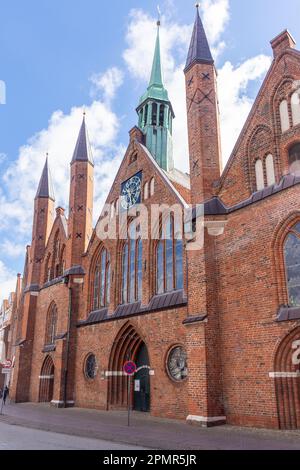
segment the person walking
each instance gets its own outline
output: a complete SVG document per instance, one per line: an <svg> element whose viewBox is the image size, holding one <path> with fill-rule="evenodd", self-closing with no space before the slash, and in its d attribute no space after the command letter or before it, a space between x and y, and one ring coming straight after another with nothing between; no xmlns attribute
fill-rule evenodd
<svg viewBox="0 0 300 470"><path fill-rule="evenodd" d="M3 401L4 405L6 404L6 400L9 395L9 390L8 386L5 386L5 388L3 394Z"/></svg>

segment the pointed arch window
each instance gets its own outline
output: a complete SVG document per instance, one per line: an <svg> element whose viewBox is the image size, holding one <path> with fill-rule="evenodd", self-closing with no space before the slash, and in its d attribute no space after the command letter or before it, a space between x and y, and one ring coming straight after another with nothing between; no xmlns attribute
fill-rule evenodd
<svg viewBox="0 0 300 470"><path fill-rule="evenodd" d="M300 124L300 89L299 89L292 95L291 100L292 113L293 125L295 126L299 124Z"/></svg>
<svg viewBox="0 0 300 470"><path fill-rule="evenodd" d="M290 173L299 175L300 173L300 143L297 143L290 148L289 153L289 163Z"/></svg>
<svg viewBox="0 0 300 470"><path fill-rule="evenodd" d="M142 289L143 255L143 246L142 241L140 238L136 240L132 236L124 245L122 251L122 294L121 299L123 304L129 303L133 303L138 301L142 301ZM133 223L128 232L132 235L133 231L132 228L136 226Z"/></svg>
<svg viewBox="0 0 300 470"><path fill-rule="evenodd" d="M150 182L150 196L152 197L154 195L155 189L155 180L153 177Z"/></svg>
<svg viewBox="0 0 300 470"><path fill-rule="evenodd" d="M177 239L174 224L174 218L170 217L169 221L167 221L166 236L164 240L162 236L162 228L161 231L161 240L157 243L156 250L156 289L157 295L175 290L183 289L184 285L183 278L183 243L181 238Z"/></svg>
<svg viewBox="0 0 300 470"><path fill-rule="evenodd" d="M97 310L108 306L110 302L110 280L111 268L110 257L109 253L106 249L102 249L98 257L96 262L96 266L94 275L93 296L93 309Z"/></svg>
<svg viewBox="0 0 300 470"><path fill-rule="evenodd" d="M265 188L264 180L263 164L262 161L260 159L258 159L255 164L256 183L257 192Z"/></svg>
<svg viewBox="0 0 300 470"><path fill-rule="evenodd" d="M152 120L151 122L153 126L156 126L157 124L157 116L158 108L157 103L153 103L152 106Z"/></svg>
<svg viewBox="0 0 300 470"><path fill-rule="evenodd" d="M281 128L282 132L286 132L290 127L289 117L288 104L287 100L283 100L280 104L280 112Z"/></svg>
<svg viewBox="0 0 300 470"><path fill-rule="evenodd" d="M45 345L53 345L55 342L56 331L57 325L57 309L56 304L53 303L50 307L47 314L46 323L45 341Z"/></svg>
<svg viewBox="0 0 300 470"><path fill-rule="evenodd" d="M270 153L266 158L266 167L267 181L267 185L268 187L273 185L275 184L275 180L274 161L273 157Z"/></svg>
<svg viewBox="0 0 300 470"><path fill-rule="evenodd" d="M289 232L285 240L284 247L284 254L286 273L287 288L288 290L289 305L293 307L300 306L300 223L297 223Z"/></svg>
<svg viewBox="0 0 300 470"><path fill-rule="evenodd" d="M160 105L159 122L159 126L163 127L164 126L165 112L165 107L164 105Z"/></svg>
<svg viewBox="0 0 300 470"><path fill-rule="evenodd" d="M149 196L149 184L147 181L144 186L144 200L147 200Z"/></svg>

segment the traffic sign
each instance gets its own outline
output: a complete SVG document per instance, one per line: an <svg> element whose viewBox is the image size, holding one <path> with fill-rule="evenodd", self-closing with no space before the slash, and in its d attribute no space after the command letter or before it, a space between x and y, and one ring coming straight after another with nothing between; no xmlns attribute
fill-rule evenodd
<svg viewBox="0 0 300 470"><path fill-rule="evenodd" d="M124 364L123 369L124 373L129 376L131 376L135 374L137 370L137 368L136 364L132 361L128 361Z"/></svg>
<svg viewBox="0 0 300 470"><path fill-rule="evenodd" d="M11 368L3 368L2 370L2 374L9 374L11 372Z"/></svg>
<svg viewBox="0 0 300 470"><path fill-rule="evenodd" d="M10 359L6 359L3 363L0 364L2 367L7 368L11 368L12 366L12 361Z"/></svg>

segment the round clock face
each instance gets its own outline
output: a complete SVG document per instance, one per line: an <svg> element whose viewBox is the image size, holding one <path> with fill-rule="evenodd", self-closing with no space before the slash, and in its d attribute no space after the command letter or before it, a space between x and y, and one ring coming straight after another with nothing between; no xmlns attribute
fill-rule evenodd
<svg viewBox="0 0 300 470"><path fill-rule="evenodd" d="M131 178L131 179L127 181L122 190L121 199L121 204L123 208L123 209L127 210L136 204L139 200L141 193L141 181L140 177L136 176L135 176Z"/></svg>
<svg viewBox="0 0 300 470"><path fill-rule="evenodd" d="M187 355L185 350L181 346L177 346L171 350L168 356L167 366L169 374L172 379L177 381L181 381L185 379L188 375L187 362Z"/></svg>

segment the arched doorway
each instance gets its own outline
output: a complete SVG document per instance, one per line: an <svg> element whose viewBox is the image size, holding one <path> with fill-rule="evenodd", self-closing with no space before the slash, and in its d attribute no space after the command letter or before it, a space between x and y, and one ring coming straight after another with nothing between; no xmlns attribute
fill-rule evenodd
<svg viewBox="0 0 300 470"><path fill-rule="evenodd" d="M147 347L140 336L132 325L126 324L121 330L115 339L110 356L109 366L108 405L108 409L124 409L128 407L128 377L123 374L123 369L124 363L128 360L132 360L136 362L139 369L131 381L131 401L135 410L142 411L150 411L150 392L149 359Z"/></svg>
<svg viewBox="0 0 300 470"><path fill-rule="evenodd" d="M286 336L279 346L275 358L275 371L274 375L276 395L279 425L280 429L300 429L300 328L298 327Z"/></svg>
<svg viewBox="0 0 300 470"><path fill-rule="evenodd" d="M145 343L142 343L139 348L137 352L135 361L137 366L137 372L134 378L134 397L133 406L134 410L144 412L150 412L150 389L149 360L148 351Z"/></svg>
<svg viewBox="0 0 300 470"><path fill-rule="evenodd" d="M44 403L49 403L53 400L54 378L54 364L52 358L49 356L47 356L43 364L41 371L40 379L39 398L39 402Z"/></svg>

